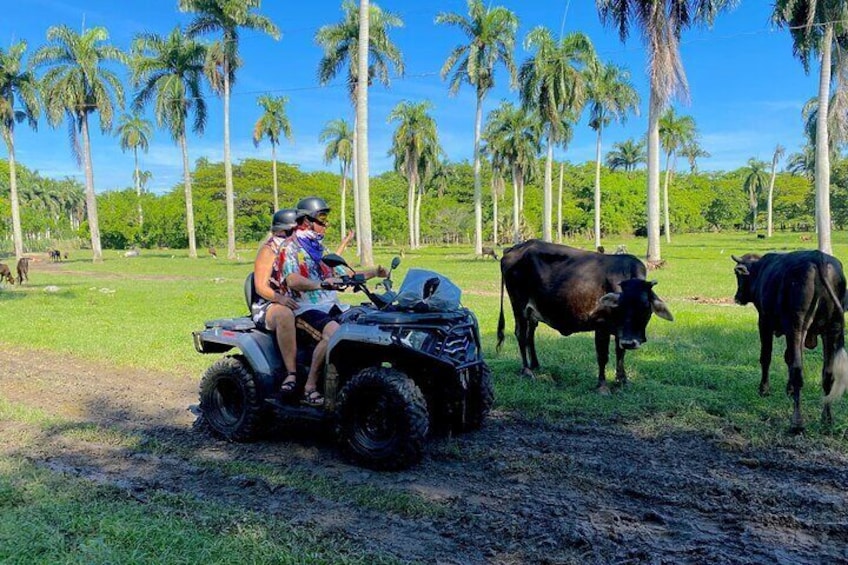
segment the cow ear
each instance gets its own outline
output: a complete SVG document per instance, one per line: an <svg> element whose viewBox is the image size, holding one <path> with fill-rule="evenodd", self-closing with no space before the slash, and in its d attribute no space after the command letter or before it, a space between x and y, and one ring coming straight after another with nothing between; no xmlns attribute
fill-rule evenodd
<svg viewBox="0 0 848 565"><path fill-rule="evenodd" d="M744 276L748 276L751 274L750 273L746 265L742 264L738 264L734 269L734 273Z"/></svg>
<svg viewBox="0 0 848 565"><path fill-rule="evenodd" d="M607 293L600 298L598 302L601 307L609 308L613 308L617 307L619 303L620 293Z"/></svg>
<svg viewBox="0 0 848 565"><path fill-rule="evenodd" d="M664 301L654 294L651 299L651 303L652 311L659 317L668 321L674 321L673 315L668 308Z"/></svg>

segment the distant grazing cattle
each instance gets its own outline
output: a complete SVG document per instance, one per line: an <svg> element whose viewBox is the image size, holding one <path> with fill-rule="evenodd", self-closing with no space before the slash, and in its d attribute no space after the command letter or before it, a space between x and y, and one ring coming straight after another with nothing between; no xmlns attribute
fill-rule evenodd
<svg viewBox="0 0 848 565"><path fill-rule="evenodd" d="M61 253L58 249L54 249L49 251L51 261L53 262L57 262L61 261Z"/></svg>
<svg viewBox="0 0 848 565"><path fill-rule="evenodd" d="M621 255L622 254L627 254L627 249L625 245L621 244L616 247L615 254Z"/></svg>
<svg viewBox="0 0 848 565"><path fill-rule="evenodd" d="M124 257L129 258L133 257L137 257L141 254L140 253L137 249L133 249L129 250L124 253Z"/></svg>
<svg viewBox="0 0 848 565"><path fill-rule="evenodd" d="M606 255L535 240L531 240L505 250L501 262L502 281L500 314L497 333L499 349L504 339L503 290L507 288L515 319L515 332L522 358L523 374L532 377L533 371L539 368L534 339L538 323L543 322L566 336L577 332L594 331L598 368L598 391L608 393L604 369L609 359L610 336L615 336L616 365L616 380L623 385L627 381L623 362L626 350L637 348L647 340L645 330L652 313L672 322L673 317L666 305L653 291L654 282L646 282L646 266L632 255Z"/></svg>
<svg viewBox="0 0 848 565"><path fill-rule="evenodd" d="M67 251L63 253L63 256L64 260L68 260L69 256L68 252Z"/></svg>
<svg viewBox="0 0 848 565"><path fill-rule="evenodd" d="M217 259L217 251L215 247L214 246L210 246L209 248L208 246L208 252L211 257L215 259Z"/></svg>
<svg viewBox="0 0 848 565"><path fill-rule="evenodd" d="M482 254L481 252L482 257L489 257L489 256L496 260L498 260L498 258L494 248L490 247L482 247Z"/></svg>
<svg viewBox="0 0 848 565"><path fill-rule="evenodd" d="M811 236L807 234L806 234L799 236L800 241L804 242L808 242L811 241Z"/></svg>
<svg viewBox="0 0 848 565"><path fill-rule="evenodd" d="M804 428L800 408L800 395L803 384L803 347L816 348L818 335L823 339L823 355L822 386L826 397L821 418L826 425L832 422L830 403L842 395L848 385L848 358L844 346L844 313L841 297L845 297L846 281L840 261L819 251L796 251L788 253L769 253L761 257L755 254L746 254L740 258L733 256L737 281L736 303L743 304L753 303L759 314L759 322L761 378L759 393L766 396L770 391L769 372L774 336L785 336L786 346L784 357L789 372L786 392L794 398L792 428L797 431Z"/></svg>
<svg viewBox="0 0 848 565"><path fill-rule="evenodd" d="M766 235L764 234L757 234L757 238L760 239L765 239L766 237Z"/></svg>
<svg viewBox="0 0 848 565"><path fill-rule="evenodd" d="M6 280L10 284L14 284L14 279L8 265L0 263L0 282Z"/></svg>
<svg viewBox="0 0 848 565"><path fill-rule="evenodd" d="M28 281L28 268L30 259L27 257L22 257L18 262L16 267L19 285L23 284L24 279Z"/></svg>

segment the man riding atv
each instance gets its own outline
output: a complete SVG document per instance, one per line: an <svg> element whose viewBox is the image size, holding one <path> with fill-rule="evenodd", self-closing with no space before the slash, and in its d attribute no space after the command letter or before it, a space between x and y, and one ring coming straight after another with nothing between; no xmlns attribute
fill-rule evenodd
<svg viewBox="0 0 848 565"><path fill-rule="evenodd" d="M331 210L329 206L323 199L314 196L301 199L297 205L296 220L297 224L291 238L283 251L284 259L282 269L286 284L297 304L294 311L298 342L306 344L309 340L316 342L301 403L318 407L324 404L324 397L318 390L318 379L322 370L329 340L339 327L337 317L350 306L339 303L337 291L343 280L334 276L334 272L322 260L326 252L323 242ZM386 277L388 271L381 266L358 273L366 280L378 276ZM287 379L283 384L281 390L284 395L293 393L297 384L293 379Z"/></svg>

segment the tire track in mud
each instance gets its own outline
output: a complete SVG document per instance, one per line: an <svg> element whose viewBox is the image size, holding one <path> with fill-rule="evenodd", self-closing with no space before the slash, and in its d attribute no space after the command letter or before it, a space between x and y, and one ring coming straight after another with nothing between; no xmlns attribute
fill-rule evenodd
<svg viewBox="0 0 848 565"><path fill-rule="evenodd" d="M142 502L157 492L188 495L225 506L260 512L334 536L343 536L362 548L392 554L405 561L454 563L814 563L848 561L848 457L823 448L799 447L753 450L742 445L731 448L720 438L681 432L649 437L625 426L553 424L525 420L514 414L496 413L482 432L431 441L422 465L400 473L375 473L344 464L329 441L291 440L301 430L250 445L220 443L192 429L193 417L185 408L196 401L196 381L188 377L113 367L50 353L4 348L0 353L0 397L56 415L76 424L107 426L141 436L142 441L132 448L92 443L50 428L37 441L2 446L6 454L24 457L54 471L117 487ZM271 485L262 477L228 473L221 461L266 465L330 483L341 491L363 486L416 495L440 510L431 516L376 511L341 498L332 500L295 487Z"/></svg>

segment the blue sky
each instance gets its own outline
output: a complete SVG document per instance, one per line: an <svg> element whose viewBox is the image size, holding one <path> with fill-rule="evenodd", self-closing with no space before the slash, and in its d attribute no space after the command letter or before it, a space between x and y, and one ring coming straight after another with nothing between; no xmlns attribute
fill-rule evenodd
<svg viewBox="0 0 848 565"><path fill-rule="evenodd" d="M683 34L681 52L690 87L689 104L674 103L680 112L694 116L705 148L713 156L700 162L703 169L732 169L743 165L751 156L768 160L778 141L793 152L802 146L801 107L817 90L817 67L808 76L793 55L789 32L773 29L769 21L771 2L745 0L734 10L720 15L712 29L692 29ZM317 86L316 71L321 52L312 39L318 27L342 19L340 0L313 0L301 3L264 0L261 10L283 30L280 41L255 33L242 34L241 52L244 62L232 95L231 136L234 159L271 158L268 144L255 148L251 139L252 127L260 112L255 99L262 93L289 96L288 112L293 126L294 143L284 142L278 150L279 159L297 164L303 170L337 170L337 165L325 165L318 135L329 120L342 117L352 121L352 111L342 79L327 87ZM465 0L438 0L431 2L385 0L379 5L401 16L406 24L392 34L405 57L406 77L394 79L388 89L377 85L370 90L370 163L372 174L392 168L387 154L392 128L385 120L392 107L402 100L431 101L442 144L451 160L472 159L474 96L467 84L452 98L438 73L449 51L463 39L457 29L432 23L439 11L466 12ZM142 32L168 33L176 24L186 25L191 16L177 12L177 0L147 0L140 2L105 0L7 0L0 26L0 45L26 38L31 53L46 41L45 34L50 25L65 24L77 29L98 25L107 27L114 45L126 50L135 34ZM624 44L615 32L601 26L593 0L501 0L520 17L519 42L532 28L542 24L558 35L564 23L565 32L582 31L590 36L601 58L628 68L642 100L640 115L605 130L604 154L613 142L645 135L648 92L645 52L638 31ZM84 178L71 155L65 126L52 130L42 119L37 133L20 126L16 135L18 161L48 176ZM92 139L96 190L103 191L132 185L132 155L120 152L116 137L96 131ZM164 193L181 180L181 160L178 148L164 131L155 131L148 154L141 156L142 167L153 172L150 190ZM205 134L188 138L191 161L201 156L221 161L223 150L223 113L221 101L209 94L209 122ZM567 150L556 155L574 163L594 159L595 136L584 115ZM500 67L496 86L486 99L484 115L503 99L517 100L517 93L509 90L506 73ZM515 56L519 64L530 56L519 43Z"/></svg>

